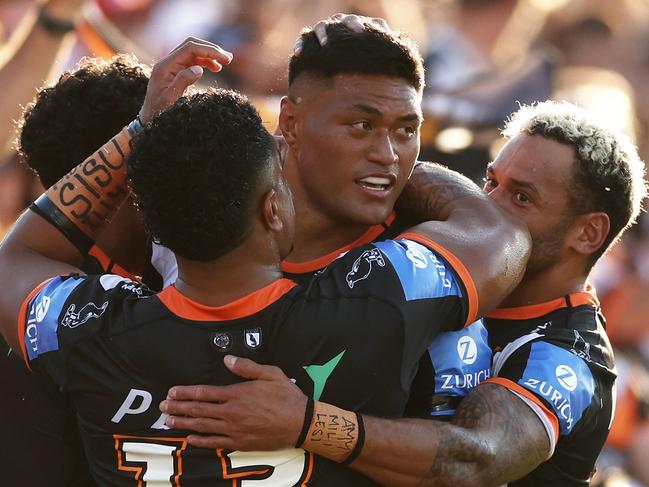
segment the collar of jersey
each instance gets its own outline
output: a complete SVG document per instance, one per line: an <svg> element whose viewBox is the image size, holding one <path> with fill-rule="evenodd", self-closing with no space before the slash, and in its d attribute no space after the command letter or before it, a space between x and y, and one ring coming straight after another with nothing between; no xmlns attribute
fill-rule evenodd
<svg viewBox="0 0 649 487"><path fill-rule="evenodd" d="M392 224L396 217L396 213L392 212L388 219L383 223L372 226L356 240L345 246L318 258L308 261L296 263L285 261L281 262L281 269L284 273L291 274L313 273L327 266L342 254L347 252L352 249L365 244L372 242Z"/></svg>
<svg viewBox="0 0 649 487"><path fill-rule="evenodd" d="M221 306L215 307L205 305L192 300L182 294L172 285L157 294L158 299L175 315L181 318L196 321L222 321L233 320L253 315L274 303L296 286L295 282L283 278L236 300Z"/></svg>
<svg viewBox="0 0 649 487"><path fill-rule="evenodd" d="M89 255L95 258L106 273L116 274L134 281L138 281L136 277L114 261L107 255L103 249L96 245L93 245L88 252Z"/></svg>
<svg viewBox="0 0 649 487"><path fill-rule="evenodd" d="M595 289L588 283L586 291L578 292L574 293L542 303L524 306L508 308L502 308L494 310L486 316L487 318L498 319L518 320L538 318L559 309L587 305L595 307L599 307L599 302L596 295Z"/></svg>

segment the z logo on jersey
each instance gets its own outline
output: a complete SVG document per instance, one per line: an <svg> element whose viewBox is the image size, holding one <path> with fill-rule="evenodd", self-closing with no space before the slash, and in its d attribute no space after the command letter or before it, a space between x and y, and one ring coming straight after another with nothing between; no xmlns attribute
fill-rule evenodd
<svg viewBox="0 0 649 487"><path fill-rule="evenodd" d="M372 262L376 262L381 267L385 266L385 261L379 249L375 248L364 251L356 260L345 278L350 289L352 289L356 283L367 278L370 274L372 270Z"/></svg>
<svg viewBox="0 0 649 487"><path fill-rule="evenodd" d="M99 318L104 313L108 306L108 300L101 305L101 308L91 302L86 304L76 313L76 304L71 304L61 321L61 325L70 328L75 328L94 318Z"/></svg>

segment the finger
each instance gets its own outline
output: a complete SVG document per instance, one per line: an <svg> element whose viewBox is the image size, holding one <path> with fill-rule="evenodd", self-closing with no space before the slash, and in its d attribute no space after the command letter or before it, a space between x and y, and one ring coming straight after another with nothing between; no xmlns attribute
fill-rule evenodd
<svg viewBox="0 0 649 487"><path fill-rule="evenodd" d="M211 402L197 401L180 401L167 399L161 402L159 406L160 411L169 415L184 416L188 416L196 418L205 418L222 419L220 404L216 404Z"/></svg>
<svg viewBox="0 0 649 487"><path fill-rule="evenodd" d="M196 64L196 58L202 58L211 59L221 64L229 64L233 58L232 54L211 43L199 43L191 41L184 44L178 49L166 57L160 64L166 65L170 63L178 64L185 67L188 67Z"/></svg>
<svg viewBox="0 0 649 487"><path fill-rule="evenodd" d="M227 395L225 390L228 386L196 385L190 386L175 386L169 389L167 398L172 400L179 401L194 401L217 402L221 402L227 400Z"/></svg>
<svg viewBox="0 0 649 487"><path fill-rule="evenodd" d="M215 435L206 436L190 435L187 438L187 442L191 445L195 447L213 449L236 449L233 441L230 437Z"/></svg>
<svg viewBox="0 0 649 487"><path fill-rule="evenodd" d="M197 46L202 46L211 48L215 49L227 57L228 55L232 59L233 55L231 52L227 51L216 44L206 40L190 36L181 43L176 46L166 57L169 57L179 51L185 46L189 44Z"/></svg>
<svg viewBox="0 0 649 487"><path fill-rule="evenodd" d="M330 17L330 20L333 21L338 22L342 20L347 14L346 14L339 12Z"/></svg>
<svg viewBox="0 0 649 487"><path fill-rule="evenodd" d="M179 72L175 77L173 81L169 86L166 92L165 97L168 103L171 104L181 97L187 88L201 78L203 71L202 67L195 65Z"/></svg>
<svg viewBox="0 0 649 487"><path fill-rule="evenodd" d="M328 25L326 21L322 21L317 22L313 28L313 30L320 45L323 46L327 43L327 33L326 29Z"/></svg>
<svg viewBox="0 0 649 487"><path fill-rule="evenodd" d="M301 36L296 39L293 49L293 52L295 56L299 56L302 51L303 45L302 37Z"/></svg>
<svg viewBox="0 0 649 487"><path fill-rule="evenodd" d="M224 358L224 363L229 370L235 374L248 379L275 380L284 375L282 371L275 366L263 365L259 364L247 358L236 357L231 355L226 355Z"/></svg>
<svg viewBox="0 0 649 487"><path fill-rule="evenodd" d="M372 18L372 22L376 24L381 28L385 30L389 30L389 26L386 20L382 18L378 18L374 17L376 18Z"/></svg>
<svg viewBox="0 0 649 487"><path fill-rule="evenodd" d="M180 430L195 431L193 432L222 435L227 434L229 426L225 421L207 418L190 418L175 416L170 416L165 419L165 424L171 428Z"/></svg>
<svg viewBox="0 0 649 487"><path fill-rule="evenodd" d="M341 21L344 25L354 32L361 32L365 30L365 26L360 17L354 14L350 14L345 16Z"/></svg>

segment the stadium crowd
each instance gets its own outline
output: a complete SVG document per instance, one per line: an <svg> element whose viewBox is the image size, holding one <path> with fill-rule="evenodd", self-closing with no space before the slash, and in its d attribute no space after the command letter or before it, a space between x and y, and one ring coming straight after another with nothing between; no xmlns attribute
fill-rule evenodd
<svg viewBox="0 0 649 487"><path fill-rule="evenodd" d="M337 485L448 485L576 485L649 486L649 300L649 221L638 205L646 193L643 162L649 149L643 129L649 121L647 52L649 9L644 2L501 0L296 1L292 0L48 0L28 2L5 0L0 5L5 36L0 72L6 92L0 103L4 137L0 172L0 226L6 235L21 213L35 201L0 251L0 274L11 289L0 301L0 320L14 322L20 311L27 335L13 337L6 324L1 374L3 395L0 424L16 447L2 459L12 485L114 485L99 444L102 395L93 388L118 382L91 357L107 353L105 345L88 341L89 355L67 365L81 333L113 324L138 318L143 310L100 319L106 309L138 296L166 288L159 299L178 318L207 322L207 306L218 307L265 286L283 286L272 300L302 299L289 280L308 290L303 299L315 309L285 321L318 315L324 321L344 320L320 301L351 299L339 291L338 278L352 295L359 281L382 279L370 293L374 311L347 308L358 324L388 322L376 311L390 293L388 269L419 268L416 255L434 261L435 278L450 284L420 299L416 310L410 302L391 304L404 315L404 328L417 330L417 315L440 317L425 334L390 339L404 356L382 348L380 337L366 325L366 346L375 353L353 357L347 380L327 379L347 350L325 365L295 366L324 357L295 351L321 346L289 327L275 336L263 327L241 324L245 347L238 350L227 333L211 337L215 348L241 356L272 340L276 355L249 355L258 362L279 365L293 382L277 369L242 360L220 364L219 380L200 372L200 360L176 373L162 351L154 364L144 361L134 370L165 369L171 385L235 383L237 374L253 381L224 387L173 388L160 410L148 406L168 393L132 389L113 417L113 424L142 412L176 460L164 481L183 485L183 461L188 482L211 481L189 476L193 461L204 476L200 447L216 449L223 476L233 485L270 481L275 473L241 470L247 464L273 465L279 476L288 476L298 460L306 465L291 482ZM323 116L344 98L346 92L376 128L398 126L394 140L368 149L375 164L398 167L387 180L375 174L361 180L368 192L395 188L384 203L361 199L344 184L355 145L337 150ZM531 392L532 377L559 349L578 358L559 356L590 394L571 397L574 416L563 418L555 397ZM113 441L121 477L150 485L142 442L131 449L127 436L143 429L130 425ZM447 395L434 388L449 365L436 362L457 340L459 355L486 350L494 362L457 366L464 382ZM585 163L580 178L535 179L541 217L520 208L536 196L515 191L521 167L560 176L574 153ZM30 318L49 324L43 299L58 306L53 336L42 333L45 352L18 352L29 338ZM18 306L36 284L53 275L76 273L120 275L133 281L104 281L76 276L49 283ZM81 171L65 174L88 157L111 182L79 183ZM107 360L131 367L130 349L153 338L133 335ZM376 384L365 360L402 372L403 377ZM171 330L160 350L188 341L174 353L192 357L191 338ZM532 248L527 274L517 271L530 249L517 221L506 220L511 211L528 225ZM82 219L66 201L91 200L99 201ZM290 191L276 167L276 147L268 131L283 135L278 147ZM176 447L168 428L201 432ZM522 303L547 304L556 298L563 304L533 315ZM314 433L324 426L337 433L337 440L323 446ZM241 171L221 172L209 168L220 151L219 167L241 162ZM601 306L615 358L594 316ZM409 184L405 183L415 159L440 163L467 176L462 178L440 166L417 162ZM592 215L572 242L568 229L584 215ZM553 266L567 241L577 256ZM124 160L139 213L126 197ZM409 400L392 392L415 377ZM260 462L245 450L281 450ZM221 190L226 203L210 198L210 189L231 178ZM366 382L353 398L345 392L353 378ZM400 238L405 254L375 241ZM462 329L511 294L489 318ZM603 257L599 256L636 217L638 221ZM290 253L278 282L269 270ZM263 207L249 233L244 231L255 206ZM17 359L23 353L35 369L37 380ZM176 102L186 86L196 83L196 93ZM389 123L374 113L391 94L380 108L395 117ZM247 319L229 309L219 320ZM391 420L405 411L408 416L441 420ZM208 91L216 85L246 94L250 102L227 90ZM353 44L361 33L369 31L367 45ZM391 85L373 83L377 76L399 81ZM363 121L352 129L364 134L371 123ZM75 187L68 200L56 188ZM203 226L233 230L191 232ZM107 229L102 222L111 211L116 213ZM303 26L314 26L294 44ZM543 330L557 322L555 335ZM516 327L513 337L499 330ZM243 267L245 255L257 256ZM337 225L324 225L331 214Z"/></svg>

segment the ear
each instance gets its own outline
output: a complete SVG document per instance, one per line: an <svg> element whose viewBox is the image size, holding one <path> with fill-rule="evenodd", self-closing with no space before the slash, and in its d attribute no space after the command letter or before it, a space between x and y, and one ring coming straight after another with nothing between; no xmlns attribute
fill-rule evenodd
<svg viewBox="0 0 649 487"><path fill-rule="evenodd" d="M263 196L261 206L262 220L266 229L273 232L279 232L283 230L284 224L280 212L280 204L277 193L275 189L271 189Z"/></svg>
<svg viewBox="0 0 649 487"><path fill-rule="evenodd" d="M290 147L294 146L297 140L297 114L298 108L297 104L288 97L283 97L281 101L280 109L279 122L278 126L287 143Z"/></svg>
<svg viewBox="0 0 649 487"><path fill-rule="evenodd" d="M575 220L575 233L571 245L574 250L583 255L591 255L598 251L604 243L610 232L610 223L609 216L603 212L592 212L577 216Z"/></svg>

